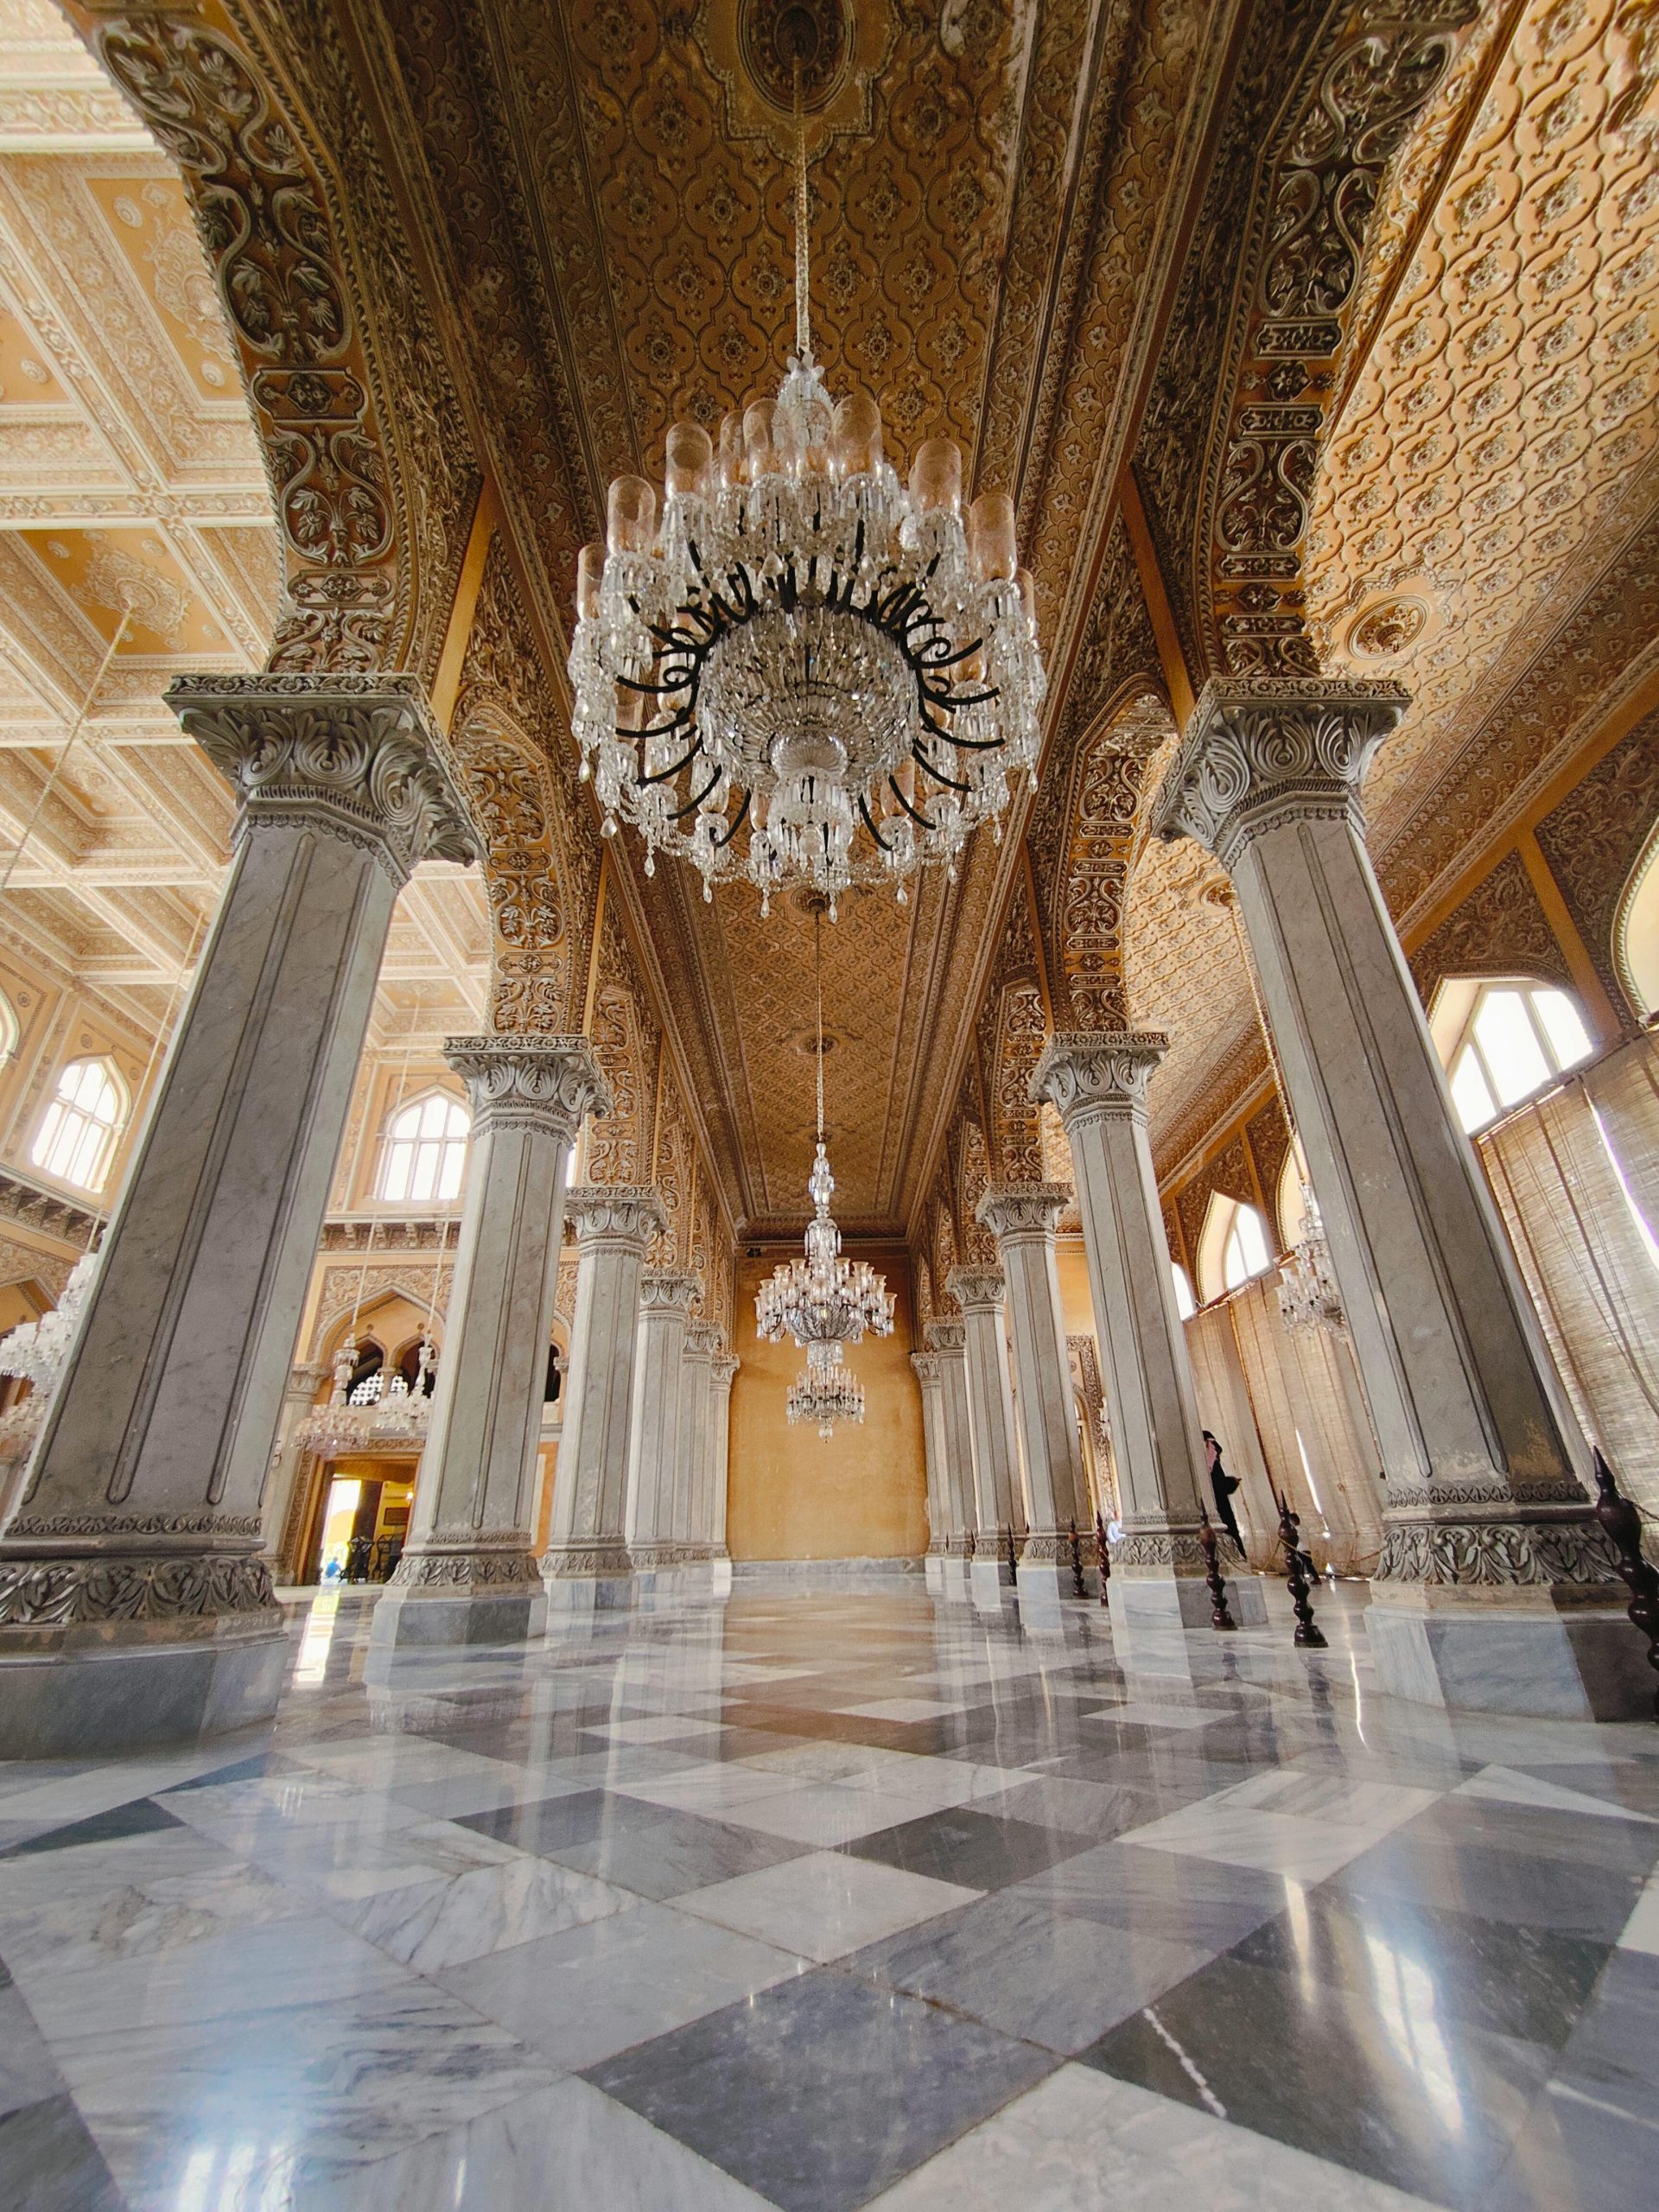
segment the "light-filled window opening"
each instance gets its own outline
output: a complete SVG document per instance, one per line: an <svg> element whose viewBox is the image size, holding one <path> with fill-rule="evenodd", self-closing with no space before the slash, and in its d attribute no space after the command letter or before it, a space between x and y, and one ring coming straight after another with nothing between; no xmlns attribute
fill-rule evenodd
<svg viewBox="0 0 1659 2212"><path fill-rule="evenodd" d="M1223 1278L1225 1289L1230 1290L1268 1271L1274 1263L1263 1216L1253 1206L1240 1203L1236 1208L1223 1250Z"/></svg>
<svg viewBox="0 0 1659 2212"><path fill-rule="evenodd" d="M471 1120L464 1106L446 1093L434 1092L403 1109L391 1121L386 1134L377 1196L387 1201L442 1201L454 1199L461 1190Z"/></svg>
<svg viewBox="0 0 1659 2212"><path fill-rule="evenodd" d="M1614 934L1617 956L1624 982L1640 1011L1647 1016L1659 1011L1659 836L1655 836L1631 876Z"/></svg>
<svg viewBox="0 0 1659 2212"><path fill-rule="evenodd" d="M1503 982L1475 986L1466 1012L1448 1038L1438 1019L1435 1024L1454 1105L1465 1131L1473 1135L1589 1058L1595 1047L1577 1006L1569 993L1554 986Z"/></svg>
<svg viewBox="0 0 1659 2212"><path fill-rule="evenodd" d="M16 1055L21 1033L18 1017L7 995L0 990L0 1065L10 1062Z"/></svg>
<svg viewBox="0 0 1659 2212"><path fill-rule="evenodd" d="M1171 1261L1176 1304L1179 1318L1184 1321L1193 1317L1198 1309L1191 1283L1185 1270L1180 1263Z"/></svg>
<svg viewBox="0 0 1659 2212"><path fill-rule="evenodd" d="M33 1164L54 1177L93 1192L102 1189L127 1109L124 1091L107 1062L98 1058L69 1062L60 1073L54 1096L48 1105L29 1154Z"/></svg>

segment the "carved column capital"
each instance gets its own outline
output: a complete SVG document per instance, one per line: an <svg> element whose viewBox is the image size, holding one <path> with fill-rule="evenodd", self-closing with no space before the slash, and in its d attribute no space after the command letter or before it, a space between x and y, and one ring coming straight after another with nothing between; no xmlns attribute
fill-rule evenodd
<svg viewBox="0 0 1659 2212"><path fill-rule="evenodd" d="M961 1353L965 1348L965 1326L963 1322L935 1318L924 1325L925 1340L931 1350L942 1354Z"/></svg>
<svg viewBox="0 0 1659 2212"><path fill-rule="evenodd" d="M520 1127L573 1143L582 1120L590 1113L604 1116L613 1105L610 1087L585 1036L499 1033L446 1039L443 1050L447 1062L466 1084L476 1134L485 1128Z"/></svg>
<svg viewBox="0 0 1659 2212"><path fill-rule="evenodd" d="M1042 1182L988 1186L976 1207L976 1218L989 1229L998 1241L1052 1237L1057 1230L1060 1217L1073 1195L1071 1186L1058 1183Z"/></svg>
<svg viewBox="0 0 1659 2212"><path fill-rule="evenodd" d="M958 1267L950 1269L945 1286L965 1313L999 1310L1006 1294L1006 1278L1001 1268Z"/></svg>
<svg viewBox="0 0 1659 2212"><path fill-rule="evenodd" d="M238 842L255 824L318 828L374 855L400 889L418 861L435 858L468 864L479 856L479 840L448 767L445 747L418 679L410 675L268 673L259 675L176 677L166 695L183 728L237 791L239 804L234 836Z"/></svg>
<svg viewBox="0 0 1659 2212"><path fill-rule="evenodd" d="M1052 1103L1068 1129L1076 1116L1096 1113L1144 1118L1147 1083L1168 1047L1163 1033L1146 1031L1058 1032L1050 1039L1031 1077L1030 1094L1034 1101Z"/></svg>
<svg viewBox="0 0 1659 2212"><path fill-rule="evenodd" d="M914 1352L910 1355L911 1362L920 1385L925 1389L938 1386L942 1380L943 1370L940 1354L936 1351Z"/></svg>
<svg viewBox="0 0 1659 2212"><path fill-rule="evenodd" d="M1230 869L1242 849L1255 836L1290 819L1343 818L1363 830L1357 795L1369 760L1410 703L1407 690L1389 678L1262 677L1211 680L1204 688L1183 742L1160 788L1151 814L1152 833L1167 842L1192 836Z"/></svg>
<svg viewBox="0 0 1659 2212"><path fill-rule="evenodd" d="M565 1218L572 1224L579 1249L620 1249L636 1250L641 1258L652 1240L666 1226L666 1215L660 1195L654 1187L622 1184L572 1185L566 1195Z"/></svg>
<svg viewBox="0 0 1659 2212"><path fill-rule="evenodd" d="M716 1351L711 1358L710 1368L711 1389L717 1391L728 1390L741 1363L736 1355L728 1351Z"/></svg>
<svg viewBox="0 0 1659 2212"><path fill-rule="evenodd" d="M712 1360L714 1356L720 1349L723 1334L717 1325L695 1322L689 1324L686 1332L685 1351L687 1356Z"/></svg>
<svg viewBox="0 0 1659 2212"><path fill-rule="evenodd" d="M684 1318L701 1287L699 1278L693 1274L675 1270L646 1269L640 1277L639 1304L641 1313L677 1313Z"/></svg>

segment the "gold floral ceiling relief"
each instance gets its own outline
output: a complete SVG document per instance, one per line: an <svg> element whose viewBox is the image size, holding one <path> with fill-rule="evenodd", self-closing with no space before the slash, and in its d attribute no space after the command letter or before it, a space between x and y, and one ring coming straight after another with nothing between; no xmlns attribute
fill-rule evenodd
<svg viewBox="0 0 1659 2212"><path fill-rule="evenodd" d="M1607 498L1643 468L1659 442L1659 327L1652 308L1659 270L1659 180L1646 134L1610 127L1629 79L1629 58L1617 29L1622 0L1540 0L1525 8L1332 435L1315 488L1308 549L1310 629L1328 660L1359 668L1384 657L1414 695L1414 706L1372 771L1367 797L1374 819L1409 792L1452 715L1591 543Z"/></svg>

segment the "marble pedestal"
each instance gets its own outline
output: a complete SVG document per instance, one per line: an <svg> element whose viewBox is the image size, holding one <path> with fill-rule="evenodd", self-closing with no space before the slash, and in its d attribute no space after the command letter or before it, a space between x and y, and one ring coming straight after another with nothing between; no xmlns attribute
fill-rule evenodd
<svg viewBox="0 0 1659 2212"><path fill-rule="evenodd" d="M1646 1662L1644 1642L1620 1605L1555 1605L1546 1590L1530 1600L1525 1592L1485 1593L1418 1585L1375 1585L1364 1622L1380 1690L1425 1705L1568 1719L1618 1720L1651 1717L1654 1677Z"/></svg>
<svg viewBox="0 0 1659 2212"><path fill-rule="evenodd" d="M635 1578L631 1573L611 1575L590 1575L549 1574L543 1560L543 1585L549 1624L570 1625L599 1614L626 1611L632 1605L635 1596Z"/></svg>
<svg viewBox="0 0 1659 2212"><path fill-rule="evenodd" d="M484 1588L442 1595L428 1586L411 1589L390 1586L375 1609L372 1634L373 1645L389 1649L471 1645L511 1644L538 1638L545 1630L549 1608L544 1588L540 1584L495 1592Z"/></svg>
<svg viewBox="0 0 1659 2212"><path fill-rule="evenodd" d="M975 1605L997 1610L1013 1602L1015 1595L1015 1580L1005 1560L986 1558L982 1556L967 1562L969 1591Z"/></svg>
<svg viewBox="0 0 1659 2212"><path fill-rule="evenodd" d="M1158 1626L1212 1629L1211 1602L1208 1586L1201 1577L1173 1574L1138 1574L1128 1570L1115 1570L1109 1584L1109 1605L1115 1617L1150 1627ZM1268 1618L1262 1581L1252 1575L1227 1580L1229 1609L1240 1628L1266 1626Z"/></svg>
<svg viewBox="0 0 1659 2212"><path fill-rule="evenodd" d="M942 1554L931 1551L924 1556L924 1572L927 1589L930 1594L938 1597L944 1595L945 1586L945 1562Z"/></svg>
<svg viewBox="0 0 1659 2212"><path fill-rule="evenodd" d="M226 1615L200 1621L124 1623L118 1636L102 1623L65 1628L37 1650L0 1655L0 1760L62 1759L105 1753L117 1745L123 1752L238 1730L270 1719L287 1680L291 1650L280 1617L274 1630L264 1614L244 1619Z"/></svg>

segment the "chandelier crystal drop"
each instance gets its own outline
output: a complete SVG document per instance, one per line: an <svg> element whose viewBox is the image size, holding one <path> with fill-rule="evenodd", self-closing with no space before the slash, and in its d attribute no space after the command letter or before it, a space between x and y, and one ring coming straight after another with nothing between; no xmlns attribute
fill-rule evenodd
<svg viewBox="0 0 1659 2212"><path fill-rule="evenodd" d="M777 397L723 418L717 448L700 425L677 422L668 431L663 501L642 477L619 476L608 492L607 540L581 553L570 670L583 774L594 777L607 834L630 821L645 841L647 874L659 849L684 857L712 883L744 877L762 893L804 884L830 900L854 884L895 886L932 862L951 868L974 827L1001 816L1018 774L1035 769L1045 682L1030 576L1017 566L1014 503L1004 492L983 492L963 514L961 449L944 437L922 443L905 484L885 456L879 407L864 393L832 402L811 351L808 317L806 171L797 100L796 348Z"/></svg>
<svg viewBox="0 0 1659 2212"><path fill-rule="evenodd" d="M21 1324L0 1340L0 1374L29 1381L32 1393L0 1415L0 1466L15 1465L30 1456L80 1325L82 1313L96 1281L100 1256L94 1251L84 1254L73 1268L59 1304L34 1321Z"/></svg>
<svg viewBox="0 0 1659 2212"><path fill-rule="evenodd" d="M858 1410L840 1417L862 1420L862 1394L842 1364L842 1347L870 1335L888 1336L893 1329L895 1302L882 1277L865 1263L841 1257L841 1236L830 1209L835 1186L825 1144L821 938L821 916L815 914L815 969L817 982L817 1146L808 1190L814 1202L814 1215L804 1232L804 1256L779 1266L755 1295L758 1331L763 1340L778 1344L789 1336L807 1352L807 1370L791 1392L791 1420L808 1418L792 1410L797 1392L816 1390L820 1426L837 1416L822 1409L856 1392Z"/></svg>

